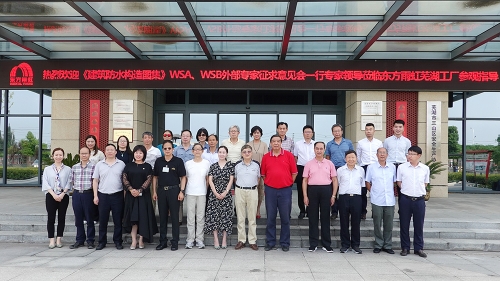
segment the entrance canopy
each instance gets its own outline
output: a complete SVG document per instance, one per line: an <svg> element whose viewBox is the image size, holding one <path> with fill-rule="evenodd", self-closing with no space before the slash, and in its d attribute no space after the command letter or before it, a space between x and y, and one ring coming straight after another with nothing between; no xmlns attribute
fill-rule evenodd
<svg viewBox="0 0 500 281"><path fill-rule="evenodd" d="M16 1L0 3L0 59L19 60L106 59L159 60L384 60L442 60L465 61L495 61L500 59L500 2L480 0L462 1L404 1L255 1L250 2L228 1L154 1L150 2L134 1Z"/></svg>

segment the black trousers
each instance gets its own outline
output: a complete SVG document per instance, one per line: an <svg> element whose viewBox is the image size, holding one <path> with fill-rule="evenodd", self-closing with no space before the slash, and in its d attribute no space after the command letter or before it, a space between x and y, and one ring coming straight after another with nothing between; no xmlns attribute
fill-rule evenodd
<svg viewBox="0 0 500 281"><path fill-rule="evenodd" d="M306 208L304 204L304 198L302 188L303 188L302 184L303 178L303 174L304 166L300 165L297 165L298 172L295 183L296 182L298 197L297 201L299 209L300 209L300 213L305 213L307 212Z"/></svg>
<svg viewBox="0 0 500 281"><path fill-rule="evenodd" d="M309 223L309 242L310 246L317 247L319 242L318 219L320 220L321 226L321 243L323 247L331 247L330 218L330 204L333 191L332 188L332 184L329 185L308 185L307 190L307 194L309 201L308 211Z"/></svg>
<svg viewBox="0 0 500 281"><path fill-rule="evenodd" d="M362 214L367 214L367 190L366 186L364 187L362 187L362 191L361 195L362 201ZM368 165L363 165L365 166L360 166L364 169L365 175L366 177L366 173Z"/></svg>
<svg viewBox="0 0 500 281"><path fill-rule="evenodd" d="M46 193L46 208L48 217L47 222L47 226L48 238L54 238L56 211L58 218L57 233L57 237L63 237L63 234L65 226L65 221L66 213L69 203L69 196L66 194L60 202L55 200L50 193Z"/></svg>
<svg viewBox="0 0 500 281"><path fill-rule="evenodd" d="M172 223L172 234L171 245L178 245L179 239L179 225L178 221L179 215L179 206L181 202L177 199L180 191L180 187L175 187L165 191L163 187L158 187L157 193L158 199L157 198L160 221L160 244L166 245L168 240L166 236L167 234L167 229L169 210Z"/></svg>
<svg viewBox="0 0 500 281"><path fill-rule="evenodd" d="M338 200L335 200L334 204L331 207L331 213L333 216L333 214L337 215L339 212ZM335 167L337 171L341 166L337 167L336 165Z"/></svg>
<svg viewBox="0 0 500 281"><path fill-rule="evenodd" d="M342 248L359 247L360 243L360 232L361 210L361 205L362 203L361 196L359 195L350 196L348 193L344 195L339 195L338 204L339 202L340 225L341 227L341 242ZM351 225L351 232L349 232L349 222Z"/></svg>
<svg viewBox="0 0 500 281"><path fill-rule="evenodd" d="M410 233L409 231L411 218L413 217L413 224L414 232L413 247L415 252L424 249L424 243L423 230L425 214L425 200L422 198L416 200L403 194L402 195L399 202L400 220L400 230L401 248L409 250L410 248Z"/></svg>
<svg viewBox="0 0 500 281"><path fill-rule="evenodd" d="M98 197L99 201L98 205L99 209L99 244L107 244L107 230L110 212L111 210L114 227L113 240L115 244L120 244L123 242L122 237L122 223L124 203L124 191L120 191L115 193L109 194L105 194L98 191Z"/></svg>
<svg viewBox="0 0 500 281"><path fill-rule="evenodd" d="M87 239L87 243L94 243L95 239L94 211L96 205L93 202L93 192L81 193L75 190L72 196L72 204L74 212L75 218L75 225L77 229L76 242L83 244ZM87 231L85 233L84 220L87 220Z"/></svg>

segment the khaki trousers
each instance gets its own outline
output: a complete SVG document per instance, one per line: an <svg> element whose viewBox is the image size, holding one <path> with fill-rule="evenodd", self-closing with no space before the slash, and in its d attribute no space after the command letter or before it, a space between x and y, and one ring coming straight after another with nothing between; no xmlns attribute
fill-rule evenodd
<svg viewBox="0 0 500 281"><path fill-rule="evenodd" d="M245 218L248 217L248 240L249 244L256 244L257 237L256 232L256 219L258 199L258 190L243 189L236 187L235 190L235 204L237 215L237 221L238 241L244 243L246 242L247 238L245 227Z"/></svg>
<svg viewBox="0 0 500 281"><path fill-rule="evenodd" d="M192 243L196 240L199 244L204 242L204 235L205 215L206 195L186 195L187 220L187 229L188 233L186 243Z"/></svg>

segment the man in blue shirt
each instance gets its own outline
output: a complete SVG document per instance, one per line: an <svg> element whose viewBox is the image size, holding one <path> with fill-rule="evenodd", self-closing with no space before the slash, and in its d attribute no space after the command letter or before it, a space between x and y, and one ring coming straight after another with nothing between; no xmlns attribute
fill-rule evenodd
<svg viewBox="0 0 500 281"><path fill-rule="evenodd" d="M346 164L345 157L345 152L350 150L354 150L354 148L351 140L343 138L343 130L341 124L334 124L332 127L332 134L334 137L334 139L328 142L326 148L325 154L327 159L331 160L337 170L338 169ZM336 219L338 215L338 206L336 200L332 208L331 219Z"/></svg>

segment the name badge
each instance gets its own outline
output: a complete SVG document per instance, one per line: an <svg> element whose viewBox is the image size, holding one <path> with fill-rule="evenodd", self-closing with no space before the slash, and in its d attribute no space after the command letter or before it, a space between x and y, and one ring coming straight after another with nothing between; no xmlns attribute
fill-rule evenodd
<svg viewBox="0 0 500 281"><path fill-rule="evenodd" d="M169 171L168 165L167 167L163 167L162 172L166 173L170 172Z"/></svg>

